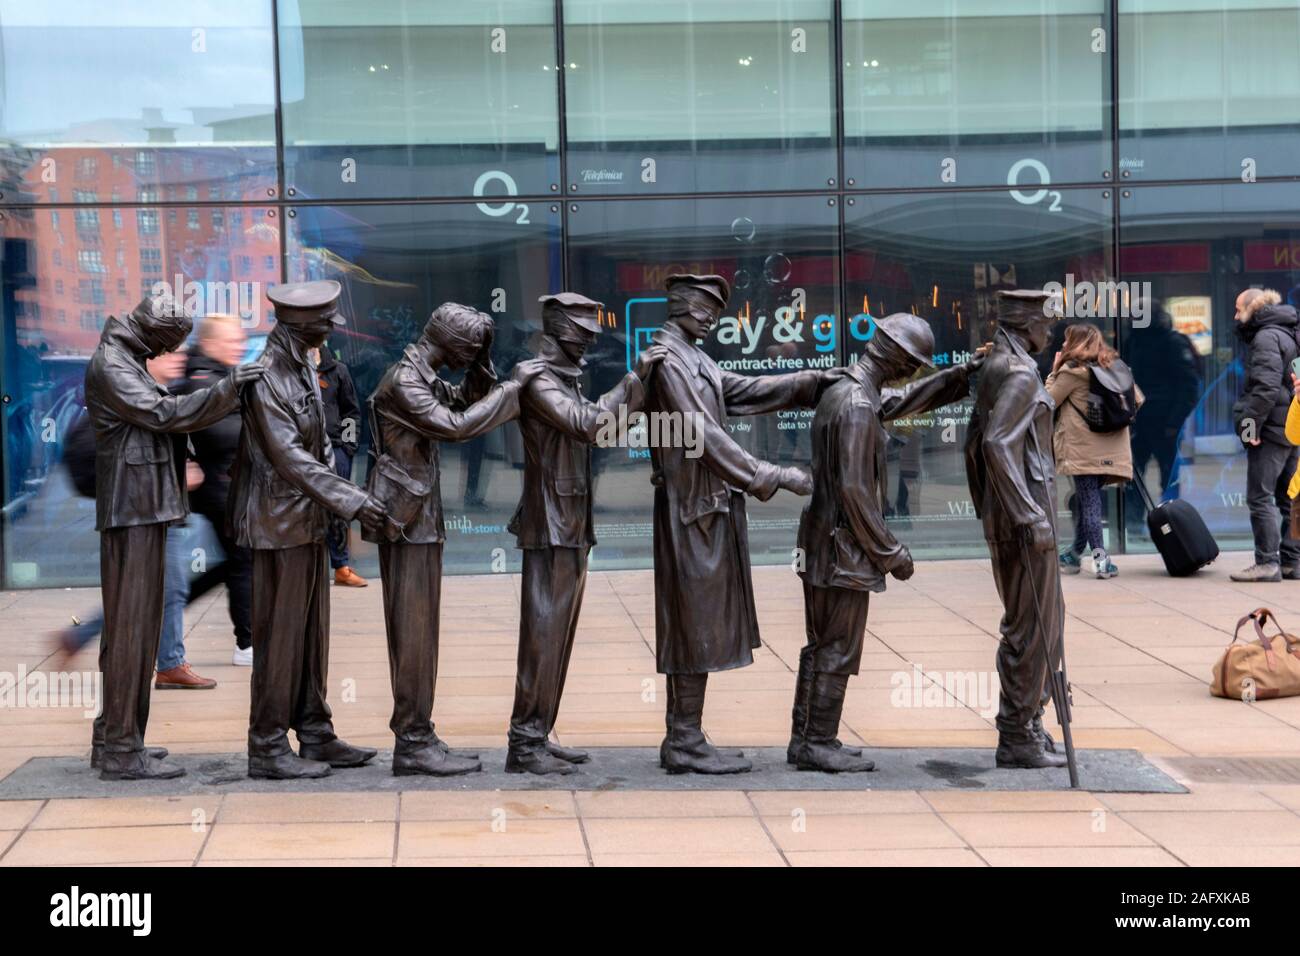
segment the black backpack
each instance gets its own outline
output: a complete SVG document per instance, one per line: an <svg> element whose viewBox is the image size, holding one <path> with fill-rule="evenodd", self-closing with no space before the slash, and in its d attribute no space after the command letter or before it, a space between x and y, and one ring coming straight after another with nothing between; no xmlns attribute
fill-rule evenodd
<svg viewBox="0 0 1300 956"><path fill-rule="evenodd" d="M79 494L85 497L94 498L96 490L96 446L94 430L89 413L85 408L80 408L67 432L63 445L63 460L73 484Z"/></svg>
<svg viewBox="0 0 1300 956"><path fill-rule="evenodd" d="M1137 408L1135 382L1131 370L1122 360L1116 358L1108 368L1097 365L1090 366L1090 388L1083 417L1090 430L1099 433L1110 433L1129 427L1136 418Z"/></svg>

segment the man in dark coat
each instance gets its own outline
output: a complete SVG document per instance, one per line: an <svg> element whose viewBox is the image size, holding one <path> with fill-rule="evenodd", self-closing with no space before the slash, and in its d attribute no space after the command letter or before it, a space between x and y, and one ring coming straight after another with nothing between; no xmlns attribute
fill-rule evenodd
<svg viewBox="0 0 1300 956"><path fill-rule="evenodd" d="M1245 582L1277 582L1284 578L1300 580L1300 542L1291 536L1289 482L1295 471L1300 450L1286 438L1285 427L1287 413L1293 398L1291 364L1297 355L1297 312L1293 306L1281 304L1281 296L1274 290L1248 289L1240 294L1236 302L1236 334L1246 345L1244 390L1233 408L1236 431L1247 452L1246 490L1255 550L1254 565L1230 575L1231 580Z"/></svg>
<svg viewBox="0 0 1300 956"><path fill-rule="evenodd" d="M85 375L85 395L96 443L96 527L101 533L101 579L104 619L100 651L103 710L94 727L91 761L105 779L150 779L179 777L185 770L146 749L143 741L149 713L150 691L162 626L167 526L188 516L185 476L186 445L176 434L208 427L238 405L238 387L261 378L262 369L242 366L213 387L181 396L170 393L146 371L146 360L179 347L192 331L192 318L167 295L144 299L128 317L109 317Z"/></svg>
<svg viewBox="0 0 1300 956"><path fill-rule="evenodd" d="M551 742L581 607L590 548L596 543L593 532L590 446L613 417L635 413L644 401L643 382L664 351L658 345L641 354L636 368L594 403L586 399L579 388L585 353L600 331L598 313L603 305L575 293L542 296L544 336L538 356L546 369L523 388L520 424L525 451L523 495L509 527L523 553L520 635L515 701L510 723L507 772L569 773L588 758L586 753Z"/></svg>
<svg viewBox="0 0 1300 956"><path fill-rule="evenodd" d="M996 726L1000 735L996 758L999 767L1039 768L1064 766L1041 725L1047 675L1063 655L1064 602L1061 590L1054 518L1057 505L1053 443L1054 403L1043 386L1033 355L1046 349L1052 326L1059 320L1059 306L1049 294L1035 289L998 292L998 319L992 347L982 367L965 450L967 475L974 507L982 522L998 593L1004 607L997 661L1001 690Z"/></svg>
<svg viewBox="0 0 1300 956"><path fill-rule="evenodd" d="M914 573L910 551L895 539L882 514L882 497L887 488L886 465L888 437L882 423L893 419L923 413L964 398L979 360L951 368L897 390L884 388L886 383L910 378L920 367L932 368L933 334L925 320L906 312L879 321L860 359L820 399L812 425L813 494L801 517L798 541L806 564L802 571L808 644L801 651L787 760L802 770L857 773L875 768L856 748L845 747L837 738L848 680L859 671L870 593L885 591L886 574L905 581Z"/></svg>
<svg viewBox="0 0 1300 956"><path fill-rule="evenodd" d="M754 458L731 438L726 427L727 415L749 415L814 404L823 385L839 374L808 370L783 375L748 377L724 371L695 344L715 326L729 298L729 285L721 276L671 275L667 280L669 320L653 337L667 352L651 378L646 411L689 418L699 443L651 448L654 501L654 551L657 667L667 678L667 733L660 750L661 765L670 772L729 773L748 771L751 763L742 756L721 753L706 741L701 726L708 673L752 664L752 650L760 645L749 562L744 494L767 500L782 488L804 496L812 491L811 477L799 468L779 466Z"/></svg>
<svg viewBox="0 0 1300 956"><path fill-rule="evenodd" d="M453 754L435 732L432 714L437 674L442 554L445 537L439 475L439 442L468 440L519 416L519 389L543 367L537 359L517 364L512 380L497 384L490 356L493 326L490 316L463 305L447 302L434 311L419 339L387 370L370 399L376 458L370 472L370 490L387 504L391 516L383 531L367 530L366 539L378 542L394 704L390 726L395 735L393 774L449 776L482 770L476 754ZM468 369L463 386L454 386L437 375L441 367Z"/></svg>
<svg viewBox="0 0 1300 956"><path fill-rule="evenodd" d="M325 280L276 286L267 294L276 311L276 324L258 361L267 374L244 393L243 420L228 509L231 531L239 545L253 550L252 621L254 660L250 691L249 775L256 778L289 779L326 776L333 767L356 767L375 757L375 749L352 746L336 736L326 698L330 615L326 537L331 514L378 528L385 518L382 504L334 472L318 382L309 355L343 319L337 312L340 283ZM286 733L291 728L297 733L299 753L294 755Z"/></svg>

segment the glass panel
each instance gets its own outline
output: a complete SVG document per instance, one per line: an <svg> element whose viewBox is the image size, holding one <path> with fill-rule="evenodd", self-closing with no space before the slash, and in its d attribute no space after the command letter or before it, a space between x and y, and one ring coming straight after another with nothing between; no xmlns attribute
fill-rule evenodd
<svg viewBox="0 0 1300 956"><path fill-rule="evenodd" d="M1105 0L864 0L844 0L844 42L845 176L858 187L1023 184L1100 181L1111 162L1109 90L1110 72L1106 27Z"/></svg>
<svg viewBox="0 0 1300 956"><path fill-rule="evenodd" d="M276 184L274 70L270 5L262 0L231 0L222 3L182 0L168 4L129 0L111 5L87 0L53 0L39 4L0 0L0 191L5 202L37 203L263 200Z"/></svg>
<svg viewBox="0 0 1300 956"><path fill-rule="evenodd" d="M3 225L3 380L6 399L3 416L5 525L3 537L6 581L12 586L90 584L98 579L98 540L94 530L94 501L77 495L60 463L66 431L80 412L85 365L97 345L106 316L128 312L160 282L180 291L198 314L244 312L251 337L263 336L262 309L266 288L278 281L280 257L279 221L273 209L233 207L109 209L95 206L70 210L32 208L5 211Z"/></svg>
<svg viewBox="0 0 1300 956"><path fill-rule="evenodd" d="M347 330L332 337L329 346L349 368L361 401L371 394L383 372L420 333L434 308L447 300L469 304L494 316L496 323L493 357L498 373L505 377L519 360L530 356L541 328L538 297L561 287L559 204L545 203L527 207L518 203L505 215L493 215L502 205L452 204L299 207L289 224L289 281L335 278L344 284L342 310L349 319ZM493 549L503 549L512 571L521 567L514 536L504 531L521 495L522 439L514 422L467 443L441 446L441 489L448 537L444 556L447 573L486 573L493 570ZM365 573L378 573L376 548L352 535L353 562ZM370 436L367 422L353 468L356 481L364 480Z"/></svg>
<svg viewBox="0 0 1300 956"><path fill-rule="evenodd" d="M635 0L570 0L564 4L566 76L567 170L570 192L636 193L824 188L835 179L832 3L821 0L749 0L743 4L713 0L666 0L650 4Z"/></svg>
<svg viewBox="0 0 1300 956"><path fill-rule="evenodd" d="M1293 0L1123 0L1120 7L1120 81L1121 176L1152 179L1231 178L1286 176L1300 174L1300 151L1296 147L1296 130L1300 120L1300 6Z"/></svg>
<svg viewBox="0 0 1300 956"><path fill-rule="evenodd" d="M845 269L849 311L878 317L909 310L927 319L935 333L937 367L964 361L978 345L991 339L996 290L1041 287L1050 282L1095 282L1108 278L1112 259L1110 201L1101 190L1073 189L1028 205L1008 192L856 196L845 210ZM982 528L975 516L966 480L963 449L973 401L893 424L886 510L901 539L917 554L930 557L985 556ZM1039 358L1040 372L1047 373L1067 322L1054 329L1054 342ZM1058 516L1058 537L1070 541L1073 525L1067 507ZM1072 490L1067 480L1057 483L1063 506ZM1113 334L1113 321L1098 320L1104 331ZM849 334L850 357L856 357L855 339Z"/></svg>
<svg viewBox="0 0 1300 956"><path fill-rule="evenodd" d="M323 0L281 0L279 8L280 64L287 187L298 197L348 199L378 197L537 195L559 190L554 0L498 0L471 3L436 0L354 4Z"/></svg>
<svg viewBox="0 0 1300 956"><path fill-rule="evenodd" d="M1253 546L1245 494L1246 455L1234 431L1232 407L1243 387L1245 349L1235 334L1235 301L1240 292L1250 287L1274 288L1290 305L1300 304L1300 184L1258 183L1134 188L1121 198L1121 272L1126 280L1142 283L1157 306L1149 328L1124 328L1123 350L1147 399L1133 431L1134 464L1142 470L1153 497L1184 498L1194 503L1223 549ZM1151 550L1141 501L1132 490L1127 500L1129 547Z"/></svg>
<svg viewBox="0 0 1300 956"><path fill-rule="evenodd" d="M614 325L588 354L591 396L603 393L630 369L651 335L666 319L663 279L674 272L718 273L734 284L729 310L703 347L724 368L743 374L767 374L839 364L834 333L839 301L839 259L837 247L837 211L825 198L754 198L586 202L569 215L570 287L604 303ZM602 567L647 567L651 562L649 451L631 447L599 449L594 452L597 558ZM784 464L809 463L811 412L794 411L732 420L729 426L736 440L759 458ZM803 501L783 491L768 502L748 501L751 554L757 563L789 563Z"/></svg>

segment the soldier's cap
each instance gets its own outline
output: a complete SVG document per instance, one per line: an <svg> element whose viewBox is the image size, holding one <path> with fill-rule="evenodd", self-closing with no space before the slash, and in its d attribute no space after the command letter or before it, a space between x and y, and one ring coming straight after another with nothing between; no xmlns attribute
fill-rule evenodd
<svg viewBox="0 0 1300 956"><path fill-rule="evenodd" d="M604 304L574 292L561 293L541 296L538 301L542 304L544 326L549 325L557 319L564 319L581 329L594 335L598 334L601 330L598 317L599 311L604 308Z"/></svg>
<svg viewBox="0 0 1300 956"><path fill-rule="evenodd" d="M319 280L307 282L283 284L275 287L267 292L267 297L275 307L276 321L293 326L305 326L327 318L335 325L345 325L345 318L338 313L337 305L341 292L341 284L334 280Z"/></svg>
<svg viewBox="0 0 1300 956"><path fill-rule="evenodd" d="M1060 295L1043 289L1017 289L1015 290L1000 290L996 293L997 315L999 322L1015 327L1024 327L1038 323L1053 323L1062 316L1062 304Z"/></svg>
<svg viewBox="0 0 1300 956"><path fill-rule="evenodd" d="M907 312L891 314L875 322L876 331L902 350L922 367L933 368L934 334L928 322L915 314Z"/></svg>
<svg viewBox="0 0 1300 956"><path fill-rule="evenodd" d="M726 279L719 275L672 274L665 279L665 287L670 296L674 294L689 290L693 290L707 294L718 302L720 306L725 308L729 300L730 288Z"/></svg>
<svg viewBox="0 0 1300 956"><path fill-rule="evenodd" d="M168 293L146 296L132 311L129 318L139 331L148 336L158 335L169 341L174 340L179 342L188 337L193 327L193 313L181 302Z"/></svg>

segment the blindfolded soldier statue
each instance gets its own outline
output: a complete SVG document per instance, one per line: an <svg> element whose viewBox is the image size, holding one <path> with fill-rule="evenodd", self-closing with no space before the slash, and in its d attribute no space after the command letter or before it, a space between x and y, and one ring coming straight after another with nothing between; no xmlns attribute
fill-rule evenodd
<svg viewBox="0 0 1300 956"><path fill-rule="evenodd" d="M238 405L238 387L262 377L260 367L239 366L217 385L185 395L172 395L146 371L145 361L180 347L192 330L192 318L169 295L145 298L129 316L108 318L85 375L86 402L96 439L96 528L100 531L101 577L104 622L100 648L100 666L103 682L103 711L94 724L91 761L105 779L152 779L181 777L185 769L164 759L167 751L143 746L163 615L166 527L188 516L185 476L185 444L173 440L177 434L203 429L220 420Z"/></svg>
<svg viewBox="0 0 1300 956"><path fill-rule="evenodd" d="M549 740L555 725L583 597L589 552L593 544L591 446L607 419L623 406L624 416L639 410L644 400L643 382L664 351L656 345L641 354L636 368L596 402L585 399L579 387L585 353L600 332L599 314L602 304L575 293L542 296L544 336L538 356L545 370L522 389L520 423L525 451L523 495L509 527L523 553L520 635L515 700L510 723L507 772L572 773L589 755Z"/></svg>
<svg viewBox="0 0 1300 956"><path fill-rule="evenodd" d="M267 295L275 307L276 323L258 360L266 374L245 390L240 440L233 469L229 508L232 537L253 553L252 623L254 662L250 691L249 775L256 778L285 779L325 776L334 767L358 767L376 756L375 749L352 746L336 736L326 698L330 611L326 538L331 514L375 528L385 520L381 503L334 471L317 373L308 356L344 321L337 311L340 283L327 280L276 286ZM299 754L292 752L286 732L291 728L297 733Z"/></svg>
<svg viewBox="0 0 1300 956"><path fill-rule="evenodd" d="M1045 292L1033 290L999 291L996 333L980 377L965 451L968 480L976 513L982 520L998 592L1004 606L997 662L1001 685L996 761L999 767L1035 768L1065 766L1041 723L1049 669L1059 666L1063 652L1064 604L1060 582L1054 519L1056 505L1055 464L1052 441L1054 403L1043 386L1033 355L1046 349L1051 328L1059 318L1059 305Z"/></svg>
<svg viewBox="0 0 1300 956"><path fill-rule="evenodd" d="M696 345L716 324L729 298L729 285L721 276L673 275L666 280L669 320L653 337L667 352L651 377L647 411L692 416L699 439L696 458L683 447L651 447L652 466L657 668L667 676L667 734L660 748L661 765L670 772L731 773L748 771L752 765L741 754L720 752L705 740L701 725L708 673L749 665L760 640L750 572L744 494L767 500L782 488L804 496L812 491L812 481L805 471L757 460L731 438L726 427L727 415L750 415L794 407L812 407L822 387L840 374L811 370L782 375L748 377L724 371Z"/></svg>
<svg viewBox="0 0 1300 956"><path fill-rule="evenodd" d="M970 376L981 359L945 370L898 390L884 387L887 383L910 378L919 368L931 368L934 338L928 322L909 313L899 313L879 320L862 356L839 382L828 388L818 404L812 427L812 467L815 490L801 517L798 540L806 564L802 572L808 644L801 651L787 760L802 770L861 773L875 768L859 749L846 746L837 738L849 677L859 672L870 593L885 591L887 574L904 581L913 575L911 552L896 540L883 517L881 502L887 483L885 467L887 438L883 423L893 419L923 413L963 398L969 390Z"/></svg>
<svg viewBox="0 0 1300 956"><path fill-rule="evenodd" d="M369 488L384 503L389 517L381 530L367 529L367 540L378 541L394 706L390 726L395 735L393 770L396 775L456 775L482 770L477 753L453 753L435 732L432 717L438 658L442 552L445 534L439 482L439 443L469 440L519 416L519 389L543 369L540 359L518 363L511 380L498 384L490 356L494 324L489 316L465 305L446 303L433 312L421 335L386 372L370 399L375 460L370 471ZM455 387L437 375L441 367L467 370L464 385Z"/></svg>

